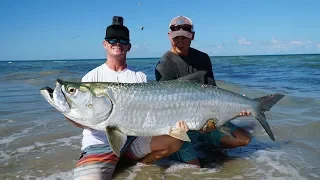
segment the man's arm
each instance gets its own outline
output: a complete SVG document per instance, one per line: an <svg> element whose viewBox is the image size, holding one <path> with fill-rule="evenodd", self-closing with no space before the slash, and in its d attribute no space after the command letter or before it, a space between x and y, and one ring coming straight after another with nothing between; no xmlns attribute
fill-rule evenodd
<svg viewBox="0 0 320 180"><path fill-rule="evenodd" d="M206 70L207 72L207 76L206 74L207 78L207 83L212 85L216 86L216 84L212 68L212 64L209 56L207 54L206 56L207 66L206 64L207 70Z"/></svg>

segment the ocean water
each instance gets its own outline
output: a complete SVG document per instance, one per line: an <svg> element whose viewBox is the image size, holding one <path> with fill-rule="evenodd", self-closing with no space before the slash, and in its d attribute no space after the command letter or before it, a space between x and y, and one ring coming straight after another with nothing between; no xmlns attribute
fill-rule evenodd
<svg viewBox="0 0 320 180"><path fill-rule="evenodd" d="M245 147L230 149L220 152L208 150L208 157L204 162L205 168L198 169L193 166L167 160L158 161L154 165L146 166L142 164L128 165L117 169L113 179L146 179L150 180L163 179L201 179L205 180L218 179L274 179L278 180L289 179L320 179L320 59L320 55L283 55L279 56L251 56L211 57L213 68L218 86L254 98L273 93L282 93L286 95L266 115L268 121L275 136L275 143L269 138L259 123L252 117L245 117L232 120L238 125L248 130L253 136L252 142ZM72 171L80 154L81 130L65 120L63 116L47 103L39 92L40 88L46 86L54 87L56 78L67 80L79 80L90 70L103 63L103 59L91 60L86 60L6 61L0 62L0 100L0 179L43 179L47 180L60 179L71 179ZM128 64L148 74L148 80L154 80L154 68L159 59L129 59Z"/></svg>

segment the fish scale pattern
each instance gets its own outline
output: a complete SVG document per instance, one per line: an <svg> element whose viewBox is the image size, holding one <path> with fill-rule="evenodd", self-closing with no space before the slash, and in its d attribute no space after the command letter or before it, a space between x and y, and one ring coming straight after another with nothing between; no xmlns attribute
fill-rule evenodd
<svg viewBox="0 0 320 180"><path fill-rule="evenodd" d="M131 134L140 135L148 135L168 132L171 127L174 127L177 121L182 120L187 122L189 129L198 130L210 119L216 119L219 126L225 124L227 120L237 115L243 109L253 109L254 101L248 98L240 96L236 94L213 86L181 81L166 81L164 82L127 84L109 84L104 88L109 88L112 95L116 100L114 103L112 120L115 125L122 123L126 123L126 130L131 131ZM145 131L134 132L138 127Z"/></svg>

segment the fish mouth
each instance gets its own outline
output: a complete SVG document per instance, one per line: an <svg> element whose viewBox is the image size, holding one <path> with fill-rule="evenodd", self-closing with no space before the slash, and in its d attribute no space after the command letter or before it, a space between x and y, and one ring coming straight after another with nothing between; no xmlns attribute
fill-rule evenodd
<svg viewBox="0 0 320 180"><path fill-rule="evenodd" d="M45 87L42 89L46 90L50 97L51 98L53 98L53 94L54 90L52 88L48 87Z"/></svg>
<svg viewBox="0 0 320 180"><path fill-rule="evenodd" d="M56 85L55 89L53 89L47 86L40 89L40 92L43 97L54 107L60 111L62 112L66 112L70 111L70 106L67 100L67 98L61 89L63 85L63 81L59 79L56 81Z"/></svg>
<svg viewBox="0 0 320 180"><path fill-rule="evenodd" d="M42 95L47 99L45 100L49 100L47 98L51 97L50 98L51 100L53 99L53 95L54 89L51 88L47 86L42 88L41 87L40 91ZM62 85L63 81L59 79L57 79L56 82L57 86L58 84L61 85Z"/></svg>
<svg viewBox="0 0 320 180"><path fill-rule="evenodd" d="M51 103L53 98L53 94L54 90L52 88L48 87L44 87L40 89L40 92L43 97L50 103Z"/></svg>

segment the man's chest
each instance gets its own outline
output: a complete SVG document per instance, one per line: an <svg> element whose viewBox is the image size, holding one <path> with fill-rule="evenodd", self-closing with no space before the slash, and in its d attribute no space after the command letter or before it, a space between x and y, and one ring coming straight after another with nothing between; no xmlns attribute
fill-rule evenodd
<svg viewBox="0 0 320 180"><path fill-rule="evenodd" d="M201 62L196 62L198 61L187 58L184 59L180 58L181 59L177 58L173 60L173 67L176 73L177 78L193 73L194 73L201 70L205 70L202 65Z"/></svg>

